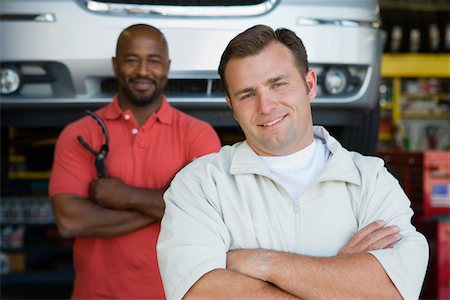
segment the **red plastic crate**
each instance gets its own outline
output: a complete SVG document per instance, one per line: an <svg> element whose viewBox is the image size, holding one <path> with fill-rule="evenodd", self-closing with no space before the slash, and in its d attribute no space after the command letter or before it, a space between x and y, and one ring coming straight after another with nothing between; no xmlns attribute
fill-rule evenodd
<svg viewBox="0 0 450 300"><path fill-rule="evenodd" d="M428 266L422 290L419 299L422 300L446 300L450 299L450 216L441 217L438 218L423 220L416 219L414 224L417 228L417 230L424 234L428 241L430 249Z"/></svg>
<svg viewBox="0 0 450 300"><path fill-rule="evenodd" d="M448 221L442 221L438 222L437 227L437 281L438 299L450 299L450 220Z"/></svg>

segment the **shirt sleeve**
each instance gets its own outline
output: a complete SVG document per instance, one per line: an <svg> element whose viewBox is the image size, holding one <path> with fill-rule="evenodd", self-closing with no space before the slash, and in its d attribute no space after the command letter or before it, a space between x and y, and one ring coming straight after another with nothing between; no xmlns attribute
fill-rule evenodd
<svg viewBox="0 0 450 300"><path fill-rule="evenodd" d="M220 211L213 200L213 189L208 190L206 182L211 182L211 176L206 169L197 167L199 160L192 163L177 174L164 196L166 206L157 246L159 266L167 299L181 299L189 289L201 277L209 271L226 268L226 255L230 246L230 236L221 216Z"/></svg>
<svg viewBox="0 0 450 300"><path fill-rule="evenodd" d="M368 251L377 258L396 287L404 299L418 299L421 289L427 267L429 253L428 244L424 236L415 229L411 222L413 212L410 206L410 201L396 179L382 166L382 162L380 161L377 169L379 170L374 184L371 188L370 197L365 208L363 206L362 227L366 226L372 221L379 219L385 220L386 225L396 225L400 227L400 232L402 238L393 248L378 250Z"/></svg>
<svg viewBox="0 0 450 300"><path fill-rule="evenodd" d="M197 158L210 153L218 152L221 146L221 142L216 132L211 125L202 121L200 121L195 124L195 128L191 128L190 130L186 131L192 133L189 150L189 156L193 159Z"/></svg>
<svg viewBox="0 0 450 300"><path fill-rule="evenodd" d="M59 193L68 193L77 194L83 196L87 196L89 183L95 176L94 156L84 148L77 139L77 135L82 135L85 140L89 133L87 132L82 132L78 125L69 124L61 133L56 143L53 163L49 185L49 196L51 197Z"/></svg>

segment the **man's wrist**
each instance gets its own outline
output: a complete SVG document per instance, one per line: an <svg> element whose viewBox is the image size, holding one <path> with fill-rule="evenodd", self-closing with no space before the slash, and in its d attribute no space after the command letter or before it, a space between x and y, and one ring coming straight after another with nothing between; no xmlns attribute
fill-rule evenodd
<svg viewBox="0 0 450 300"><path fill-rule="evenodd" d="M261 250L262 260L261 258L262 263L260 264L258 272L260 273L260 278L265 281L270 282L273 274L272 272L275 270L276 266L277 256L279 253L275 251L269 250Z"/></svg>

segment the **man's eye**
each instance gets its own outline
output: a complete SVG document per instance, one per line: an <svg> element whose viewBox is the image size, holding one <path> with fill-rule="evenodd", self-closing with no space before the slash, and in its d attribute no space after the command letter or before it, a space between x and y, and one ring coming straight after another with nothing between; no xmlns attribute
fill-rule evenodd
<svg viewBox="0 0 450 300"><path fill-rule="evenodd" d="M136 59L128 58L130 59L126 59L125 62L125 63L130 64L134 64L138 62L138 60Z"/></svg>
<svg viewBox="0 0 450 300"><path fill-rule="evenodd" d="M277 82L273 84L273 88L277 88L285 85L287 83L283 82Z"/></svg>
<svg viewBox="0 0 450 300"><path fill-rule="evenodd" d="M150 59L148 62L148 63L153 64L161 64L161 60L155 59Z"/></svg>
<svg viewBox="0 0 450 300"><path fill-rule="evenodd" d="M253 94L255 93L246 93L242 95L241 94L240 100L244 100L249 98L255 95Z"/></svg>

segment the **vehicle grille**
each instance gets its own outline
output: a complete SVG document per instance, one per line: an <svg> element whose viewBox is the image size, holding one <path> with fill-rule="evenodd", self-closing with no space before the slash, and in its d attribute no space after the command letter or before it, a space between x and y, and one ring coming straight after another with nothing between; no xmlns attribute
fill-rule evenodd
<svg viewBox="0 0 450 300"><path fill-rule="evenodd" d="M212 96L221 96L225 97L225 91L221 82L220 79L169 79L165 92L166 95L180 95L188 97L191 96L209 97ZM108 79L104 79L101 83L101 90L102 94L112 94L117 92L117 81L113 78Z"/></svg>
<svg viewBox="0 0 450 300"><path fill-rule="evenodd" d="M135 4L142 5L159 5L182 6L232 6L253 5L257 5L266 2L266 0L98 0L95 2L108 3Z"/></svg>
<svg viewBox="0 0 450 300"><path fill-rule="evenodd" d="M120 15L146 15L172 17L247 17L265 14L272 10L280 0L186 0L78 0L79 3L88 10L97 13Z"/></svg>

